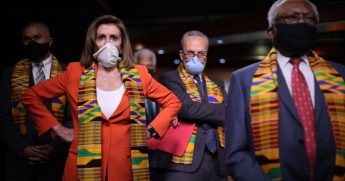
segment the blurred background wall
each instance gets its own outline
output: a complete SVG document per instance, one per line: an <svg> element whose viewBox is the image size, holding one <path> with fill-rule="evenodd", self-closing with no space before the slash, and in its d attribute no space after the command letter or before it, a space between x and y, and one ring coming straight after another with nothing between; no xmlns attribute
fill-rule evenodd
<svg viewBox="0 0 345 181"><path fill-rule="evenodd" d="M50 27L54 41L53 50L58 58L65 62L78 61L83 47L85 33L90 22L96 17L103 14L110 14L120 17L125 23L129 31L134 51L143 48L150 48L156 52L158 60L158 74L176 68L179 62L178 51L180 47L180 39L184 32L191 30L200 30L210 37L210 46L206 72L227 82L232 71L260 60L267 54L271 47L271 42L266 35L266 29L268 25L266 18L267 12L274 0L254 0L226 1L222 0L202 1L192 0L188 1L174 0L169 1L143 0L53 0L45 1L41 0L29 1L11 0L2 4L4 14L1 29L6 33L2 35L2 45L7 48L2 52L1 68L14 63L23 56L21 46L21 29L27 21L38 20L46 22ZM345 62L345 0L313 0L319 9L321 19L318 29L319 37L314 49L324 57L339 62Z"/></svg>

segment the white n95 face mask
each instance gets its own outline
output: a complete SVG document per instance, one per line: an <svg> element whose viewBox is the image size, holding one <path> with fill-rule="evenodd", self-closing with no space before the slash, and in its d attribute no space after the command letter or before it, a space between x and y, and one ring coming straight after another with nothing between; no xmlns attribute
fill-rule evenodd
<svg viewBox="0 0 345 181"><path fill-rule="evenodd" d="M119 59L121 59L119 56L119 52L117 48L113 45L111 43L107 43L102 47L95 53L93 55L94 58L97 59L98 63L104 67L108 68L116 66Z"/></svg>

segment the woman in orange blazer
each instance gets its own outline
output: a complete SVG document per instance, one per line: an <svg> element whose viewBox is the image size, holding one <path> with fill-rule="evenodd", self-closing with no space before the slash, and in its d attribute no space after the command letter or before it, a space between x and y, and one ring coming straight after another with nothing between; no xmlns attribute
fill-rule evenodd
<svg viewBox="0 0 345 181"><path fill-rule="evenodd" d="M121 20L111 15L105 15L95 19L90 25L87 32L85 44L80 63L70 63L65 72L56 77L43 82L29 89L21 100L30 115L36 123L40 135L52 128L63 140L72 142L65 168L63 180L103 180L119 180L123 181L138 180L149 180L148 162L146 146L146 139L152 137L159 138L163 136L181 107L181 103L173 93L152 78L145 67L133 64L133 57L129 38L125 26ZM62 126L44 105L45 101L50 100L66 93L70 104L74 126L74 130ZM146 124L144 98L154 99L162 109L154 120L147 126Z"/></svg>

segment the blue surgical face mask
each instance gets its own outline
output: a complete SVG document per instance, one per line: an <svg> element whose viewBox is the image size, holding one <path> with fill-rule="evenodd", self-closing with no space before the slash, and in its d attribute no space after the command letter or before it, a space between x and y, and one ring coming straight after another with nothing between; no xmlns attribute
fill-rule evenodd
<svg viewBox="0 0 345 181"><path fill-rule="evenodd" d="M200 59L196 56L195 56L191 59L185 64L187 72L193 75L197 75L203 72L205 65L202 64Z"/></svg>

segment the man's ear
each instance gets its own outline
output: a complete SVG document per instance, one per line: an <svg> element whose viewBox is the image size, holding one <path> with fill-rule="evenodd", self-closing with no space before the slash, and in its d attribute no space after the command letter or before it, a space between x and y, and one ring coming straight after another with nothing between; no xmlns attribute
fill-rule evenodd
<svg viewBox="0 0 345 181"><path fill-rule="evenodd" d="M54 41L54 38L49 38L49 47L51 47Z"/></svg>
<svg viewBox="0 0 345 181"><path fill-rule="evenodd" d="M267 28L266 32L268 36L268 38L272 40L273 38L274 40L274 30L273 26L271 26Z"/></svg>
<svg viewBox="0 0 345 181"><path fill-rule="evenodd" d="M181 49L179 52L179 54L180 60L183 61L183 54Z"/></svg>

